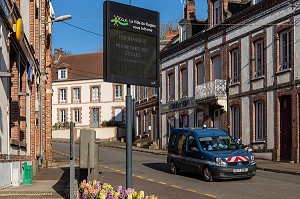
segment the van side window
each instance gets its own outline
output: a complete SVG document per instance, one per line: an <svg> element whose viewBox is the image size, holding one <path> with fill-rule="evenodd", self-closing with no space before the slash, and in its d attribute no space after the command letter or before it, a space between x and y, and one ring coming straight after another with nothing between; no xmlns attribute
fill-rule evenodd
<svg viewBox="0 0 300 199"><path fill-rule="evenodd" d="M178 151L179 155L181 155L183 150L185 146L185 144L186 134L181 134L180 136L179 134L178 141Z"/></svg>
<svg viewBox="0 0 300 199"><path fill-rule="evenodd" d="M171 134L170 139L170 148L175 148L176 134Z"/></svg>
<svg viewBox="0 0 300 199"><path fill-rule="evenodd" d="M199 151L197 143L195 138L193 138L195 137L190 135L187 140L187 150L192 152L196 152Z"/></svg>

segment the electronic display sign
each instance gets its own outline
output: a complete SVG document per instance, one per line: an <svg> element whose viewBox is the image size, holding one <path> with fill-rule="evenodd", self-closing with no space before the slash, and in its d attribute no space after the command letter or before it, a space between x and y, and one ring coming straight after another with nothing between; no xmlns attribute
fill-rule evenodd
<svg viewBox="0 0 300 199"><path fill-rule="evenodd" d="M104 81L110 82L123 83L133 85L137 85L155 87L159 87L159 13L154 11L149 10L123 4L110 1L104 1L104 17L105 21L104 30Z"/></svg>

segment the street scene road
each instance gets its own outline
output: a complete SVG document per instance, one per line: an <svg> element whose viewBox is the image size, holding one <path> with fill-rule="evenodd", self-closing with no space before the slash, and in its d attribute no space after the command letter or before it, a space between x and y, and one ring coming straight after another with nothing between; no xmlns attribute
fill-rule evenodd
<svg viewBox="0 0 300 199"><path fill-rule="evenodd" d="M183 172L178 175L174 175L170 174L166 160L166 156L133 151L133 166L132 170L133 176L133 187L138 190L145 190L146 193L158 195L161 198L222 198L226 199L231 198L292 198L299 198L300 180L300 175L295 175L283 174L261 171L257 171L256 176L249 180L232 180L220 181L209 183L202 181L201 176L191 173ZM120 149L105 147L100 147L100 169L101 173L100 178L101 182L107 182L115 186L121 185L125 186L126 154L124 149ZM69 144L65 143L53 142L53 150L69 154ZM78 157L79 147L76 143L76 157Z"/></svg>

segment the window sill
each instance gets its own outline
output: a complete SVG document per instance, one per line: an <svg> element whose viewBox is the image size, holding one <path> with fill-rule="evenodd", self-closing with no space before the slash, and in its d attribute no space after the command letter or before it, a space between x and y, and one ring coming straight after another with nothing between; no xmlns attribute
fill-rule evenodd
<svg viewBox="0 0 300 199"><path fill-rule="evenodd" d="M241 85L240 84L240 82L235 82L237 83L233 83L229 84L229 87L233 87Z"/></svg>
<svg viewBox="0 0 300 199"><path fill-rule="evenodd" d="M253 82L261 80L265 78L265 76L263 75L261 76L252 78L250 81Z"/></svg>
<svg viewBox="0 0 300 199"><path fill-rule="evenodd" d="M284 69L276 72L276 75L278 75L286 73L291 72L291 68L287 68L289 69Z"/></svg>

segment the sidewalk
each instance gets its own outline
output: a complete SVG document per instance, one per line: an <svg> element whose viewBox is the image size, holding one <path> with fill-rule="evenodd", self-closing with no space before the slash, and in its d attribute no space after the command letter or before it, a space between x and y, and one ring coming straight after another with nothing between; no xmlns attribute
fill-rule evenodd
<svg viewBox="0 0 300 199"><path fill-rule="evenodd" d="M289 174L294 175L300 175L300 164L291 163L279 162L269 161L271 160L256 159L257 167L258 170L267 171L272 172ZM109 141L101 141L100 144L101 146L117 148L126 149L126 143L124 143L117 141L107 142ZM167 155L167 151L165 150L152 150L143 148L135 147L137 146L132 146L132 151L137 151L149 153L163 155Z"/></svg>

